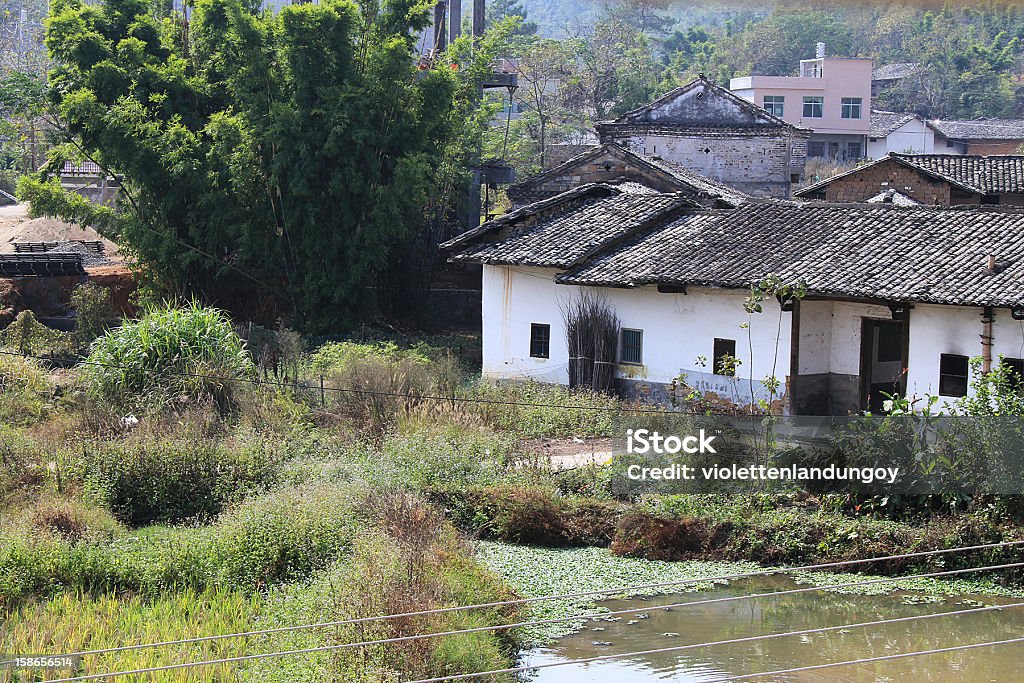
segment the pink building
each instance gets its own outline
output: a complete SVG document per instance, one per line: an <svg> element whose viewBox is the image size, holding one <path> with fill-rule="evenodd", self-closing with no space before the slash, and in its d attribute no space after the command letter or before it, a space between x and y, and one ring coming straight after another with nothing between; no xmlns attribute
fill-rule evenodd
<svg viewBox="0 0 1024 683"><path fill-rule="evenodd" d="M824 44L818 43L818 58L800 61L800 76L751 76L731 79L730 90L792 124L814 131L808 142L808 157L827 157L845 161L865 158L867 154L867 140L870 130L872 63L869 59L828 58L824 56Z"/></svg>

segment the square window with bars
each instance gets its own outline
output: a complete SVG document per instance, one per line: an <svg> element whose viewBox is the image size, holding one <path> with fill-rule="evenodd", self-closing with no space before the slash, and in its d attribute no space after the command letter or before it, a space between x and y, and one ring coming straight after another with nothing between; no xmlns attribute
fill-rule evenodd
<svg viewBox="0 0 1024 683"><path fill-rule="evenodd" d="M862 118L862 98L856 97L843 97L841 100L841 118L848 119L858 119Z"/></svg>
<svg viewBox="0 0 1024 683"><path fill-rule="evenodd" d="M967 395L969 362L967 356L952 354L941 354L940 359L939 394L943 396L954 397L962 397Z"/></svg>
<svg viewBox="0 0 1024 683"><path fill-rule="evenodd" d="M530 347L530 356L536 358L550 358L550 324L531 324Z"/></svg>
<svg viewBox="0 0 1024 683"><path fill-rule="evenodd" d="M765 95L763 99L763 108L771 114L778 117L784 116L784 105L785 97L780 95Z"/></svg>
<svg viewBox="0 0 1024 683"><path fill-rule="evenodd" d="M823 97L819 96L805 96L803 99L803 117L808 118L819 118L823 117Z"/></svg>
<svg viewBox="0 0 1024 683"><path fill-rule="evenodd" d="M1009 382L1014 389L1019 391L1024 388L1024 359L1016 358L1009 358L1003 357L1000 364L1006 369Z"/></svg>
<svg viewBox="0 0 1024 683"><path fill-rule="evenodd" d="M620 363L640 365L643 361L642 344L643 334L641 330L623 328L620 333L620 342L619 357Z"/></svg>

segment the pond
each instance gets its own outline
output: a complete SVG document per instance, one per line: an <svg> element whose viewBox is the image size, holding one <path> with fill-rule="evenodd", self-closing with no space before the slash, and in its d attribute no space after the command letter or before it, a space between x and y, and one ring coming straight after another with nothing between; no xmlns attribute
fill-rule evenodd
<svg viewBox="0 0 1024 683"><path fill-rule="evenodd" d="M969 595L936 597L914 592L899 591L883 595L850 595L819 591L650 611L647 618L623 614L620 620L590 620L583 630L525 653L521 665L577 661L597 656L808 629L1022 602L1012 598ZM713 681L731 676L946 647L1024 636L1024 608L1010 609L810 634L542 669L526 677L535 683L620 682L675 681L681 683ZM1013 644L753 679L760 682L838 682L897 681L966 683L1024 681L1024 643ZM742 580L698 594L668 595L628 600L610 600L599 603L610 611L702 600L733 595L778 591L800 587L793 578L781 574Z"/></svg>

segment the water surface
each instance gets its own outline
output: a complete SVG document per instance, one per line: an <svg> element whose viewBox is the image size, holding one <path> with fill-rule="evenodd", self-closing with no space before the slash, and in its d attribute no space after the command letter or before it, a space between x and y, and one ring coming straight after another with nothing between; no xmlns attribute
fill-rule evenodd
<svg viewBox="0 0 1024 683"><path fill-rule="evenodd" d="M644 683L656 681L705 682L728 676L931 649L1024 636L1024 607L1004 610L756 641L691 649L678 652L543 669L527 677L536 683ZM1020 599L970 595L936 598L904 591L874 596L847 595L819 591L773 597L650 611L648 619L624 614L619 621L590 621L584 630L525 654L522 664L565 662L596 656L829 626L959 610L978 606L1024 602ZM753 679L758 682L820 682L911 681L915 683L967 683L1024 681L1024 643ZM799 587L791 577L777 576L751 578L698 594L668 595L639 600L610 600L599 603L611 611L749 593L777 591Z"/></svg>

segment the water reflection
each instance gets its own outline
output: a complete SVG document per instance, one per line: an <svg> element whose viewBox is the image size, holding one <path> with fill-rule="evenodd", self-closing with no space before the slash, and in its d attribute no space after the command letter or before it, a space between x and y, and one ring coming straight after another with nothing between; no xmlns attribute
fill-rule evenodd
<svg viewBox="0 0 1024 683"><path fill-rule="evenodd" d="M536 683L677 681L681 683L696 683L736 675L893 654L1024 636L1024 607L996 611L781 638L540 670L528 678ZM959 610L977 606L974 600L990 605L1007 604L1024 600L970 596L947 597L941 602L923 602L921 594L902 592L878 596L862 596L816 592L652 611L648 619L625 615L619 621L591 621L586 630L526 654L524 665L583 659L595 656L829 626ZM848 682L912 680L916 683L959 683L1024 681L1024 643L754 679L760 682ZM747 593L786 590L797 586L789 576L770 576L734 582L729 586L695 595L658 596L642 603L636 600L607 601L602 604L612 610Z"/></svg>

